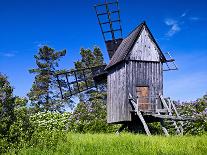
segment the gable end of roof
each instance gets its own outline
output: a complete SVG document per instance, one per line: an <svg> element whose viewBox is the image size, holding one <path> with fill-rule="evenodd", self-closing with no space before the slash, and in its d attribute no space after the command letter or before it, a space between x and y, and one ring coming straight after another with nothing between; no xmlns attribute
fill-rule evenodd
<svg viewBox="0 0 207 155"><path fill-rule="evenodd" d="M144 27L146 28L150 35L150 37L154 43L155 43L158 48L159 54L162 62L165 62L166 60L165 56L164 55L158 45L152 34L147 26L145 22L143 22L135 28L122 42L119 46L111 59L109 63L106 67L105 70L106 70L119 63L125 60L126 60L127 56L131 50L134 45L136 41L139 37Z"/></svg>

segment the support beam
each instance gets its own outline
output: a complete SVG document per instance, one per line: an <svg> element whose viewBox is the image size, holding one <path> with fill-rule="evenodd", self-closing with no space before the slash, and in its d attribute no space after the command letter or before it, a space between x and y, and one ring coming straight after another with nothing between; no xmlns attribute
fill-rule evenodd
<svg viewBox="0 0 207 155"><path fill-rule="evenodd" d="M145 122L144 118L139 110L137 108L137 114L142 123L144 128L147 135L150 136L151 134L148 127L146 122Z"/></svg>
<svg viewBox="0 0 207 155"><path fill-rule="evenodd" d="M138 108L138 104L133 100L135 99L133 99L131 94L129 94L129 102L131 102L134 107L135 111L137 114L139 118L143 125L145 131L148 136L152 135L151 134L146 122L144 119L144 116L143 118L142 114Z"/></svg>
<svg viewBox="0 0 207 155"><path fill-rule="evenodd" d="M166 110L167 108L168 113L170 111L168 106L164 98L160 93L159 96L163 105Z"/></svg>

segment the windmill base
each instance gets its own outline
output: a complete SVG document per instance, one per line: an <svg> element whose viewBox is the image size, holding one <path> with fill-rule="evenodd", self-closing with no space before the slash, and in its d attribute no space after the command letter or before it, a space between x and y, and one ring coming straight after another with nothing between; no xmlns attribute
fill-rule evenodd
<svg viewBox="0 0 207 155"><path fill-rule="evenodd" d="M166 124L165 119L160 116L161 117L155 116L149 114L145 115L145 114L140 112L139 116L137 113L133 112L132 115L132 121L124 122L123 123L121 127L117 130L117 134L121 132L125 129L126 129L130 132L135 133L140 133L147 134L149 137L151 134L150 130L147 124L149 123L158 122L160 123L160 126L165 136L169 136L169 135ZM174 125L175 130L176 128L176 133L182 135L182 130L179 128L174 120L168 118ZM141 117L140 115L141 113Z"/></svg>

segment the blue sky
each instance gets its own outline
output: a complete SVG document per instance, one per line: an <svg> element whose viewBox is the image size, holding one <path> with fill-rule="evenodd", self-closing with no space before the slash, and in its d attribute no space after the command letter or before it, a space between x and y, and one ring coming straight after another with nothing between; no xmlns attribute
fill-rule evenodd
<svg viewBox="0 0 207 155"><path fill-rule="evenodd" d="M46 44L58 50L67 49L67 55L60 61L60 68L69 68L73 66L73 61L80 59L79 51L81 47L86 48L91 48L97 44L103 51L106 62L108 62L108 56L106 50L94 10L93 5L104 0L78 0L74 1L64 0L1 0L0 3L0 72L6 74L14 87L16 95L25 96L31 87L34 76L29 74L28 69L35 67L35 61L34 56L41 45ZM165 96L169 96L174 99L183 101L188 100L194 100L203 95L207 92L207 9L207 1L203 0L167 0L156 0L158 1L147 0L143 1L139 0L120 0L121 19L124 37L133 29L144 20L146 21L148 26L156 39L161 49L165 52L170 51L175 59L179 69L178 71L165 72L164 77L164 92Z"/></svg>

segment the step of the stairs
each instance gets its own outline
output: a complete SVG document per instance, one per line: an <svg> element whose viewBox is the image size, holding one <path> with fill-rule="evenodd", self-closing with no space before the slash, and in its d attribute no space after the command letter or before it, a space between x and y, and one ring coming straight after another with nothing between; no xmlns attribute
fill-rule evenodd
<svg viewBox="0 0 207 155"><path fill-rule="evenodd" d="M168 113L168 110L166 109L157 109L156 112L159 113Z"/></svg>

